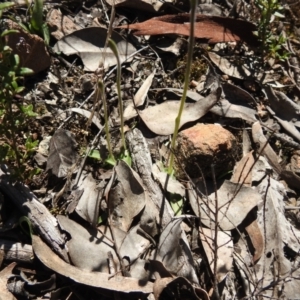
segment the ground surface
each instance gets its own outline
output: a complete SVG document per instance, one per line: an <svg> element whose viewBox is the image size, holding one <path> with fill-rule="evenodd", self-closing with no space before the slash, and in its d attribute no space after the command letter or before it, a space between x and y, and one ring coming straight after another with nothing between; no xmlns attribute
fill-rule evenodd
<svg viewBox="0 0 300 300"><path fill-rule="evenodd" d="M36 72L17 81L26 88L9 98L2 93L0 150L2 167L0 180L1 204L0 252L1 256L0 299L115 299L278 299L300 298L299 252L300 248L300 215L299 211L300 169L299 99L300 95L300 3L288 1L280 12L285 18L274 17L265 27L272 41L264 46L253 32L261 23L261 13L254 2L215 1L199 5L195 26L195 40L188 92L175 154L174 174L168 178L166 171L169 165L171 140L183 90L189 40L189 1L66 1L61 3L45 2L43 6L43 20L50 32L49 46L45 44L43 31L31 28L29 33L15 23L28 25L34 16L34 6L30 9L20 1L15 7L3 11L1 29L17 29L18 33L10 34L5 41L21 59L21 65ZM117 45L121 67L120 83L125 123L123 128L127 140L122 143L116 56L106 42L108 33ZM0 75L3 84L6 68ZM27 113L22 112L20 106L27 107ZM2 48L0 59L4 60Z"/></svg>

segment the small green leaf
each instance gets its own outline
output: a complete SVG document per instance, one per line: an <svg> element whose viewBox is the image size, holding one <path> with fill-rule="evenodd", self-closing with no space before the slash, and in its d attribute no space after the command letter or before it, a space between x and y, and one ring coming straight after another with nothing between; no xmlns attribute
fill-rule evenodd
<svg viewBox="0 0 300 300"><path fill-rule="evenodd" d="M180 215L182 214L183 204L183 198L179 198L181 199L175 201L171 200L170 203L171 206L175 214L175 216Z"/></svg>
<svg viewBox="0 0 300 300"><path fill-rule="evenodd" d="M88 155L88 157L98 160L102 160L101 159L100 151L96 149L94 149L90 151Z"/></svg>
<svg viewBox="0 0 300 300"><path fill-rule="evenodd" d="M17 93L17 94L22 92L25 88L26 87L20 86L22 87L18 87L15 89L15 93Z"/></svg>
<svg viewBox="0 0 300 300"><path fill-rule="evenodd" d="M33 70L28 68L22 67L24 68L20 68L19 73L19 75L23 76L30 75L34 74Z"/></svg>
<svg viewBox="0 0 300 300"><path fill-rule="evenodd" d="M27 217L26 216L22 216L19 220L19 224L24 233L25 233L31 237L33 235L33 231L30 219ZM23 225L24 221L28 226L29 232Z"/></svg>
<svg viewBox="0 0 300 300"><path fill-rule="evenodd" d="M1 35L1 37L3 37L10 34L18 33L20 31L16 30L10 29L12 30L4 30Z"/></svg>
<svg viewBox="0 0 300 300"><path fill-rule="evenodd" d="M31 103L30 105L22 106L21 107L22 112L27 116L30 117L35 117L39 115L33 111L33 106Z"/></svg>
<svg viewBox="0 0 300 300"><path fill-rule="evenodd" d="M30 151L35 150L35 149L38 145L39 141L37 139L36 141L32 141L32 138L30 137L29 136L26 140L25 144L26 150L30 152Z"/></svg>
<svg viewBox="0 0 300 300"><path fill-rule="evenodd" d="M46 45L49 45L50 40L50 36L49 29L46 23L45 23L42 25L42 29L44 41Z"/></svg>
<svg viewBox="0 0 300 300"><path fill-rule="evenodd" d="M129 167L130 166L131 168L132 163L132 159L128 150L126 150L121 154L120 159L127 163Z"/></svg>
<svg viewBox="0 0 300 300"><path fill-rule="evenodd" d="M104 161L108 164L114 166L116 165L116 161L114 157L109 157Z"/></svg>
<svg viewBox="0 0 300 300"><path fill-rule="evenodd" d="M32 11L30 23L33 29L41 33L43 32L43 0L35 0L34 5Z"/></svg>
<svg viewBox="0 0 300 300"><path fill-rule="evenodd" d="M5 3L0 3L0 10L2 10L13 7L15 4L14 2L3 2Z"/></svg>

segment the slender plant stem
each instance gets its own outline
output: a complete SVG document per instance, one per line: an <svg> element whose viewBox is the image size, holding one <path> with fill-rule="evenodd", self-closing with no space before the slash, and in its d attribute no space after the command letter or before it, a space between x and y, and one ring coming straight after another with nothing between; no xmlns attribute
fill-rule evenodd
<svg viewBox="0 0 300 300"><path fill-rule="evenodd" d="M120 127L121 134L122 146L125 151L126 149L126 145L124 131L124 126L123 105L121 95L121 65L117 47L115 43L111 38L108 42L108 44L111 49L116 57L117 61L117 91L118 95L119 109L121 128Z"/></svg>
<svg viewBox="0 0 300 300"><path fill-rule="evenodd" d="M190 0L191 5L190 28L189 44L188 51L187 62L185 74L185 78L183 92L180 103L180 106L178 114L175 120L175 127L173 136L171 144L171 154L169 163L168 172L170 174L172 174L173 170L174 158L174 154L176 143L176 141L180 125L180 122L183 111L189 85L190 79L190 72L192 63L193 55L194 37L195 21L196 13L196 9L198 5L198 0Z"/></svg>
<svg viewBox="0 0 300 300"><path fill-rule="evenodd" d="M105 96L105 90L103 82L102 82L99 78L96 92L96 96L98 100L100 95L101 96L103 104L104 113L105 125L106 138L109 155L109 158L114 161L115 161L111 146L110 135L108 123L108 115L107 104Z"/></svg>

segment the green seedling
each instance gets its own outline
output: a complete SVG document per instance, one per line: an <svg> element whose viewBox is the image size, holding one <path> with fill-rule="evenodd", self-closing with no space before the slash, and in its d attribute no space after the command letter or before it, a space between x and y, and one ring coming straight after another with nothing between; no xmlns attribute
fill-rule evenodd
<svg viewBox="0 0 300 300"><path fill-rule="evenodd" d="M169 201L170 199L170 204L174 212L175 216L178 216L182 214L183 207L184 201L183 203L183 198L179 195L174 194L170 194Z"/></svg>
<svg viewBox="0 0 300 300"><path fill-rule="evenodd" d="M278 18L284 18L284 15L280 13L284 8L280 4L279 0L255 0L255 4L259 10L260 14L260 17L258 25L258 30L256 33L261 43L262 61L264 62L270 58L274 58L283 61L288 58L289 54L282 46L286 43L286 39L281 35L278 37L275 36L272 31L272 23Z"/></svg>
<svg viewBox="0 0 300 300"><path fill-rule="evenodd" d="M110 48L114 54L117 60L117 89L119 108L119 112L121 124L120 126L121 136L122 149L120 157L120 159L125 161L128 165L131 165L131 158L126 146L124 131L124 121L123 104L121 96L121 64L117 46L113 40L109 38L108 43L108 44Z"/></svg>
<svg viewBox="0 0 300 300"><path fill-rule="evenodd" d="M182 96L180 102L180 106L178 114L175 120L175 127L172 139L171 146L171 153L168 170L168 174L172 175L173 171L174 159L174 154L176 146L176 142L179 129L180 125L180 122L183 111L189 85L190 79L190 74L192 63L193 55L194 37L195 25L196 9L198 5L198 0L192 0L190 1L191 5L191 13L190 30L189 41L187 61L186 67L184 84Z"/></svg>
<svg viewBox="0 0 300 300"><path fill-rule="evenodd" d="M88 157L99 161L103 160L101 158L100 151L96 149L94 149L90 151L88 155Z"/></svg>
<svg viewBox="0 0 300 300"><path fill-rule="evenodd" d="M29 28L30 32L35 33L36 33L42 36L44 40L47 45L49 44L50 37L49 30L47 25L44 21L43 13L43 9L44 1L42 0L35 0L34 3L33 8L32 6L29 10L30 14L29 24Z"/></svg>
<svg viewBox="0 0 300 300"><path fill-rule="evenodd" d="M0 19L2 16L3 9L4 10L12 7L16 4L13 2L3 2L5 3L0 3Z"/></svg>
<svg viewBox="0 0 300 300"><path fill-rule="evenodd" d="M98 100L100 96L103 102L104 114L105 124L105 128L106 138L109 155L106 161L108 164L115 165L116 161L111 147L111 142L109 129L108 116L107 101L106 103L105 89L104 84L99 78L96 92L97 94L96 96Z"/></svg>
<svg viewBox="0 0 300 300"><path fill-rule="evenodd" d="M24 105L16 96L24 90L24 86L20 86L20 82L23 80L23 76L33 74L32 70L20 67L20 61L19 56L13 53L12 49L8 46L6 44L5 36L16 33L16 30L4 30L0 36L0 137L0 163L6 163L10 165L12 169L12 173L19 179L29 179L41 171L37 168L31 168L26 163L37 147L38 141L33 141L29 137L24 143L23 140L24 133L22 132L27 126L29 119L34 117L37 115L33 110L33 105ZM9 7L8 3L4 3L6 8Z"/></svg>

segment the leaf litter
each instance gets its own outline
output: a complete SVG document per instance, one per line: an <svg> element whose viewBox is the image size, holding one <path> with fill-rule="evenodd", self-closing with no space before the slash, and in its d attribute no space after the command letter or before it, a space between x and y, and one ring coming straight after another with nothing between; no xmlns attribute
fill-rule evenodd
<svg viewBox="0 0 300 300"><path fill-rule="evenodd" d="M21 293L36 299L49 293L51 297L70 298L99 298L99 293L107 298L154 299L184 299L217 299L219 294L223 299L265 297L299 298L299 203L300 169L295 149L299 149L299 89L296 69L299 64L292 50L298 51L297 45L288 36L291 61L262 64L258 52L259 43L254 33L258 20L247 11L235 12L245 20L231 18L227 4L218 3L222 9L212 4L199 5L200 11L219 15L198 15L196 21L195 67L191 74L190 89L180 125L182 129L191 128L196 124L218 124L233 134L240 148L233 158L236 166L229 173L223 160L212 160L218 169L223 166L224 174L213 171L197 161L190 162L199 170L197 177L186 168L183 161L179 161L178 168L171 176L166 173L170 153L169 137L173 132L182 92L179 64L188 42L189 28L188 0L181 3L125 0L90 4L89 10L81 8L75 9L69 4L56 4L61 9L48 14L53 39L60 39L50 45L49 52L53 59L45 79L41 76L33 91L27 88L22 101L34 102L37 110L43 113L21 135L37 133L40 143L38 151L44 158L34 156L27 164L38 164L42 171L29 180L30 190L23 182L11 182L8 167L1 166L0 183L0 200L11 205L1 206L1 233L7 232L16 243L31 244L36 257L47 269L44 281L37 276L42 269L38 265L28 264L24 270L22 258L9 257L4 252L1 282L1 290L7 299L19 299ZM122 66L121 88L125 109L126 142L132 158L131 167L121 160L111 169L107 163L107 144L103 129L106 121L109 127L114 155L123 158L119 132L120 120L116 103L116 58L105 45L108 35L116 42ZM19 229L10 223L12 205L33 225L32 241L17 234ZM103 97L94 99L96 82L103 80L109 115L105 121L103 110ZM112 21L113 31L108 30L110 17L114 10L106 5L115 5L116 13ZM204 137L203 150L215 147ZM24 287L17 291L10 280L15 280ZM218 149L225 153L225 144L219 144ZM197 63L203 60L205 67L196 67ZM49 152L45 142L51 138ZM89 157L90 149L98 155ZM18 50L27 48L19 43ZM200 72L202 76L195 76L195 70ZM20 274L9 278L12 273Z"/></svg>

